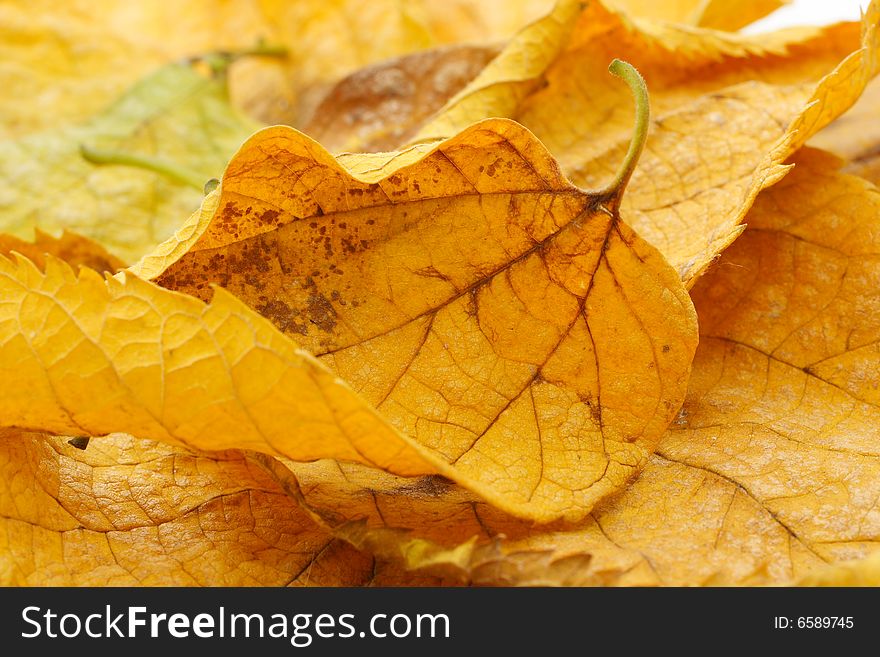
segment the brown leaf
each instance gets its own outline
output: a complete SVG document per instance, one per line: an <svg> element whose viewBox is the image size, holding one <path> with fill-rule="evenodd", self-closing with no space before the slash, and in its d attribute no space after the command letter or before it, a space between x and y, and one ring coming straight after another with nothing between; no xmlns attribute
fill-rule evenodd
<svg viewBox="0 0 880 657"><path fill-rule="evenodd" d="M387 61L358 71L340 81L325 97L303 130L330 151L366 150L371 151L390 150L409 140L420 126L456 92L475 77L479 72L498 52L498 47L468 45L459 45L434 49Z"/></svg>

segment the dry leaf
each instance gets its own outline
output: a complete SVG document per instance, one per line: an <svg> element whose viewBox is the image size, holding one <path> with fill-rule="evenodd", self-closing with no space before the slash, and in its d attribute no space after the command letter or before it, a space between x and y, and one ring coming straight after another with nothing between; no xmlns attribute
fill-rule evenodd
<svg viewBox="0 0 880 657"><path fill-rule="evenodd" d="M51 0L35 0L25 3L14 0L3 0L0 4L0 79L5 93L0 101L0 136L10 138L85 121L101 111L129 87L161 66L187 56L195 56L219 50L240 50L254 46L260 36L269 36L255 2L216 2L212 0L183 0L173 3L131 3L114 0L73 0L60 4Z"/></svg>
<svg viewBox="0 0 880 657"><path fill-rule="evenodd" d="M199 455L119 434L93 441L85 452L68 445L65 439L0 429L0 584L38 586L127 586L360 585L370 578L373 560L320 530L264 472L235 453Z"/></svg>
<svg viewBox="0 0 880 657"><path fill-rule="evenodd" d="M79 235L65 231L60 237L55 238L37 229L34 242L28 242L9 235L0 234L0 254L8 257L14 252L23 255L40 268L45 268L45 255L50 255L62 260L74 267L83 266L102 272L106 271L113 273L124 268L126 263L111 254L99 244Z"/></svg>
<svg viewBox="0 0 880 657"><path fill-rule="evenodd" d="M880 19L880 3L873 1L866 14L861 45L856 24L845 24L818 30L804 29L749 36L626 19L593 2L582 11L577 2L563 0L551 16L524 30L416 136L415 140L429 140L455 133L460 128L486 116L510 116L532 130L552 152L574 183L584 188L601 188L611 174L610 162L618 161L627 147L632 112L626 96L599 71L611 57L620 57L634 64L646 78L655 111L647 148L622 210L624 217L649 241L658 247L689 285L741 231L740 223L758 191L776 182L785 172L782 163L808 138L851 105L877 69L877 24Z"/></svg>
<svg viewBox="0 0 880 657"><path fill-rule="evenodd" d="M509 36L520 27L549 12L554 0L523 0L513 3L502 0L450 0L440 3L429 0L409 0L403 3L396 0L300 0L294 3L283 0L259 0L260 10L271 20L272 42L285 46L288 53L284 61L267 60L244 62L233 73L233 96L253 116L266 123L283 123L299 127L307 124L332 83L363 67L386 59L433 46L455 43L493 42Z"/></svg>
<svg viewBox="0 0 880 657"><path fill-rule="evenodd" d="M864 559L851 561L826 567L808 575L797 582L798 586L834 586L839 587L868 586L875 587L880 586L880 552L876 552Z"/></svg>
<svg viewBox="0 0 880 657"><path fill-rule="evenodd" d="M93 239L131 263L166 238L199 203L205 181L220 174L228 157L256 127L230 107L223 79L206 78L187 65L174 64L164 68L140 82L105 111L86 123L0 142L0 230L29 240L35 227L52 232L68 229ZM82 146L111 161L140 160L138 166L119 164L100 166L84 159Z"/></svg>
<svg viewBox="0 0 880 657"><path fill-rule="evenodd" d="M417 130L457 92L473 79L498 52L499 48L464 44L420 52L364 68L340 81L325 97L303 130L331 151L377 151L394 149L412 138ZM677 2L641 2L637 0L619 0L612 5L639 17L703 25L723 29L735 29L765 15L783 3L775 1L715 2L684 0ZM564 42L555 29L565 29L577 4L560 5L552 18L526 30L517 40L529 39L531 48L541 52L541 57L521 58L522 43L509 61L493 65L493 76L503 78L508 88L513 77L525 80L539 75L556 52L547 44ZM485 112L484 117L504 112ZM523 84L527 89L535 84Z"/></svg>
<svg viewBox="0 0 880 657"><path fill-rule="evenodd" d="M303 130L330 151L365 150L372 151L390 150L410 139L418 128L456 92L475 77L479 72L499 51L498 47L468 45L458 45L434 49L383 62L359 71L341 80L325 97Z"/></svg>
<svg viewBox="0 0 880 657"><path fill-rule="evenodd" d="M539 528L516 521L448 482L429 477L413 483L355 466L330 463L272 465L268 467L287 490L296 485L313 514L329 529L344 539L357 518L367 529L409 528L413 536L447 547L470 540L477 555L463 575L478 583L492 583L493 572L504 572L497 584L529 582L541 569L511 568L508 555L516 555L517 564L532 553L550 561L580 560L579 583L692 585L789 584L833 564L870 555L880 541L880 516L874 506L880 491L880 402L878 380L880 321L880 192L862 180L834 172L835 160L822 152L805 150L796 157L794 173L760 197L748 218L749 228L694 290L702 336L685 405L643 473L624 491L600 504L582 526L555 525ZM501 540L495 553L479 552L493 540ZM394 536L382 531L377 541Z"/></svg>
<svg viewBox="0 0 880 657"><path fill-rule="evenodd" d="M809 142L813 145L831 151L843 157L849 161L844 170L869 180L875 184L880 184L880 122L877 117L880 113L880 80L874 80L867 88L854 107L819 133Z"/></svg>
<svg viewBox="0 0 880 657"><path fill-rule="evenodd" d="M735 31L771 13L788 2L787 0L609 0L609 5L637 17L657 21L686 24L721 30Z"/></svg>
<svg viewBox="0 0 880 657"><path fill-rule="evenodd" d="M685 381L695 331L687 297L656 253L615 220L601 197L587 195L568 185L539 143L514 122L486 121L429 151L413 164L375 176L355 178L316 143L291 129L269 128L250 139L227 167L215 216L195 229L187 243L161 247L162 258L148 258L135 271L167 287L208 299L212 282L229 290L322 359L397 428L441 454L460 471L477 480L492 482L536 518L576 515L629 478L674 415Z"/></svg>
<svg viewBox="0 0 880 657"><path fill-rule="evenodd" d="M181 59L219 51L246 51L262 45L284 49L285 56L237 62L232 73L233 98L256 118L270 122L284 121L299 124L306 120L328 86L353 71L380 60L432 46L465 41L486 41L508 37L518 28L549 11L553 0L532 0L515 4L480 0L452 0L440 4L423 0L401 3L396 0L300 0L291 3L278 0L243 0L235 2L208 0L183 0L173 3L130 3L113 0L73 0L62 5L50 0L35 0L24 5L14 0L0 1L0 80L6 93L0 101L1 137L13 137L88 119L137 81L159 67Z"/></svg>
<svg viewBox="0 0 880 657"><path fill-rule="evenodd" d="M9 99L0 104L0 447L0 584L125 585L876 585L880 535L880 191L843 170L879 178L873 89L840 121L876 72L880 0L872 0L862 23L749 36L731 32L782 4L779 0L560 0L415 2L344 0L184 0L174 5L75 1L62 7L36 0L26 8L0 0L0 78ZM634 139L630 95L604 71L615 56L633 61L648 79L655 116L649 126L639 75L615 63L638 97ZM324 145L284 126L258 131L233 158L217 190L215 177L252 126L234 107L266 120L305 125ZM801 146L831 122L816 138L848 160ZM649 128L647 152L622 198ZM111 274L146 253L137 266Z"/></svg>
<svg viewBox="0 0 880 657"><path fill-rule="evenodd" d="M186 251L157 278L165 285L206 297L211 279L233 291L320 357L360 395L223 293L207 311L194 299L164 292L133 279L106 286L85 271L78 282L62 267L50 267L46 277L35 276L25 263L4 265L5 360L17 371L0 414L3 422L60 433L80 428L87 435L119 431L211 449L246 448L300 460L330 457L367 463L404 475L434 472L450 476L511 513L542 520L582 516L599 499L619 488L637 471L676 412L685 388L697 330L689 298L662 258L613 216L620 189L595 197L569 186L541 146L517 124L501 120L480 124L389 177L371 183L355 179L315 143L290 128L268 128L249 140L226 170L216 213L190 240ZM85 362L69 356L57 363L52 354L66 353L78 344L93 378L77 371ZM51 321L60 323L35 337L21 321ZM39 288L39 304L23 313L19 307ZM291 179L281 187L264 183L285 174ZM119 350L116 345L133 340L144 347ZM122 313L111 331L102 318ZM170 335L161 317L176 316ZM83 307L94 313L93 333Z"/></svg>

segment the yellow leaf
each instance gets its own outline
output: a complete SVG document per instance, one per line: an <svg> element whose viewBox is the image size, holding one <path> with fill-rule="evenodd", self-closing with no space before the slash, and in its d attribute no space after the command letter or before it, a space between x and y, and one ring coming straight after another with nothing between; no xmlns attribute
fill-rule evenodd
<svg viewBox="0 0 880 657"><path fill-rule="evenodd" d="M199 205L205 181L220 174L227 158L253 130L256 125L240 116L229 104L223 80L203 77L186 64L171 64L143 80L117 100L111 107L82 125L67 126L0 143L0 230L28 239L36 227L53 232L68 229L95 240L130 263L171 235L181 219ZM93 160L102 159L118 164L97 165L84 157L83 147ZM138 166L123 165L126 160Z"/></svg>
<svg viewBox="0 0 880 657"><path fill-rule="evenodd" d="M283 488L322 526L339 538L381 558L372 585L455 585L576 586L621 584L630 576L631 558L612 566L606 558L599 569L592 568L592 553L577 545L578 535L560 534L559 529L567 526L558 522L536 528L533 523L520 521L481 501L470 492L441 477L430 475L415 480L402 478L354 464L325 460L312 463L300 463L260 456L258 460ZM564 539L558 543L553 539L561 535Z"/></svg>
<svg viewBox="0 0 880 657"><path fill-rule="evenodd" d="M609 0L610 5L638 17L654 20L687 24L716 29L733 31L745 26L787 4L788 0Z"/></svg>
<svg viewBox="0 0 880 657"><path fill-rule="evenodd" d="M412 139L416 131L456 93L474 78L498 52L500 48L463 44L418 52L361 69L340 81L324 98L303 130L331 151L374 151L391 150ZM563 2L552 16L525 30L517 39L519 47L491 66L491 75L484 75L486 80L503 78L510 106L502 107L493 99L493 111L486 111L478 118L509 113L522 96L537 86L534 80L557 53L551 44L561 45L577 5ZM702 0L683 0L679 2L647 3L634 0L618 0L614 5L638 17L702 24L702 18L707 17L714 27L729 27L734 23L745 24L781 5L777 1L709 2ZM526 46L540 53L540 57L521 57ZM521 89L514 90L514 80L522 80Z"/></svg>
<svg viewBox="0 0 880 657"><path fill-rule="evenodd" d="M65 231L60 237L56 238L37 230L34 242L28 242L9 235L0 234L0 254L8 257L13 252L23 255L40 268L45 268L45 255L50 255L62 260L74 267L83 266L102 272L115 272L126 267L123 261L109 253L100 245L82 236Z"/></svg>
<svg viewBox="0 0 880 657"><path fill-rule="evenodd" d="M413 164L374 176L355 178L317 144L291 128L271 128L254 135L230 163L223 180L218 208L208 222L203 213L186 244L160 247L161 258L148 258L134 271L167 287L208 299L211 282L226 288L322 359L398 429L441 454L459 474L504 491L504 508L539 519L577 515L630 478L674 415L684 388L695 330L688 298L664 262L613 216L613 202L577 190L561 177L552 160L530 134L512 122L486 121L431 150Z"/></svg>
<svg viewBox="0 0 880 657"><path fill-rule="evenodd" d="M621 212L646 240L657 246L690 286L715 257L741 232L741 221L759 191L779 180L786 173L782 163L806 140L853 104L877 69L877 24L880 19L880 4L876 0L867 9L861 43L855 23L750 36L623 18L594 1L581 11L578 2L563 0L549 17L524 30L415 137L416 142L445 137L486 116L504 116L516 119L535 133L559 161L566 174L581 188L600 188L611 174L608 163L618 160L627 147L632 115L627 97L601 71L602 63L615 56L628 60L645 76L655 111L646 151Z"/></svg>
<svg viewBox="0 0 880 657"><path fill-rule="evenodd" d="M880 80L875 80L868 87L855 106L820 132L811 140L810 144L833 152L847 159L849 163L844 170L869 180L875 184L880 184L880 122L876 119L880 111Z"/></svg>
<svg viewBox="0 0 880 657"><path fill-rule="evenodd" d="M287 56L252 59L234 64L232 75L232 93L238 105L265 122L304 123L328 86L354 70L380 60L436 45L506 38L523 25L549 11L553 0L532 0L515 4L482 0L451 0L447 2L376 0L366 3L359 0L245 0L219 3L214 0L182 0L178 2L125 3L114 0L74 0L60 4L51 0L35 0L24 5L16 0L0 1L0 82L5 92L0 101L0 137L18 136L86 119L99 111L132 84L159 67L185 58L220 51L245 51L261 44L284 48Z"/></svg>
<svg viewBox="0 0 880 657"><path fill-rule="evenodd" d="M359 585L371 577L372 560L318 528L263 471L236 453L200 455L120 434L92 441L84 452L71 446L63 439L2 428L0 442L0 584L36 586L130 586Z"/></svg>
<svg viewBox="0 0 880 657"><path fill-rule="evenodd" d="M878 388L880 324L880 192L862 180L834 172L835 159L807 148L797 155L793 173L761 196L748 217L749 228L693 290L701 325L701 339L685 405L642 473L628 488L600 503L583 524L536 527L511 518L450 483L430 477L410 482L355 466L328 463L275 465L272 473L289 490L293 478L303 493L304 501L331 531L344 538L349 523L357 519L368 529L410 528L414 537L448 548L471 540L476 553L494 540L500 541L494 567L474 559L463 572L474 581L491 584L491 572L513 555L552 553L553 562L580 561L579 582L633 585L765 584L816 583L827 580L825 567L876 554L880 538L880 516L874 506L880 492L880 399ZM507 572L501 583L516 583ZM519 571L526 581L536 573Z"/></svg>
<svg viewBox="0 0 880 657"><path fill-rule="evenodd" d="M880 586L880 552L876 552L864 559L845 562L825 567L800 579L797 583L800 586L832 586L839 587L868 586L875 587Z"/></svg>
<svg viewBox="0 0 880 657"><path fill-rule="evenodd" d="M227 287L325 360L320 363L227 294L217 295L208 310L196 299L164 291L130 277L104 284L85 269L77 281L61 266L37 277L25 263L3 263L2 358L12 375L0 406L0 421L60 433L77 430L92 435L118 430L153 439L175 440L204 449L246 448L303 461L326 457L371 464L405 476L433 472L453 478L509 512L539 520L583 516L595 502L624 484L640 467L677 410L684 393L697 333L690 300L673 270L613 215L620 188L599 196L585 194L565 181L539 143L518 125L502 120L485 122L442 144L412 166L373 183L354 178L318 145L290 128L268 128L250 139L226 170L215 215L199 214L185 250L164 247L136 271L144 272L157 261L168 264L158 281L206 298L211 281ZM264 184L288 175L285 185ZM82 356L57 358L73 349Z"/></svg>
<svg viewBox="0 0 880 657"><path fill-rule="evenodd" d="M0 80L4 93L0 101L0 136L8 138L84 121L101 111L129 87L161 66L186 57L221 50L239 50L254 46L260 36L267 36L264 19L253 2L219 3L209 0L183 0L173 3L123 3L112 0L74 0L60 4L51 0L40 0L24 3L13 0L3 0L0 5Z"/></svg>

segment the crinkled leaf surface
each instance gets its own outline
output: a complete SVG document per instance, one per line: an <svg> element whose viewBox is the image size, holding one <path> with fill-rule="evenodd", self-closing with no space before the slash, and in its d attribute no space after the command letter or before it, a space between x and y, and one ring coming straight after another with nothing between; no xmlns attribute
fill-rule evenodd
<svg viewBox="0 0 880 657"><path fill-rule="evenodd" d="M330 457L370 464L404 475L439 473L453 478L509 512L541 520L583 516L595 502L623 485L639 468L676 412L683 396L697 333L691 303L673 270L603 205L606 198L587 195L564 180L542 146L516 123L500 120L483 123L438 147L416 163L374 183L354 178L317 144L290 128L271 128L256 134L231 162L221 187L217 209L158 278L165 285L206 298L211 282L224 286L325 360L323 365L224 292L207 309L200 301L135 280L101 282L86 269L78 280L60 265L39 276L25 263L3 264L2 362L14 376L6 380L0 422L61 433L78 430L88 436L117 430L209 449L247 448L300 460Z"/></svg>
<svg viewBox="0 0 880 657"><path fill-rule="evenodd" d="M866 12L861 43L857 24L845 24L818 30L795 30L749 36L626 19L593 1L583 10L577 2L562 0L552 15L520 32L492 62L419 132L415 140L429 140L453 134L464 126L487 116L510 116L532 130L552 152L574 183L586 188L599 188L612 176L613 166L627 148L633 111L626 93L602 72L613 56L625 59L637 67L648 82L654 116L645 153L633 179L633 190L624 201L622 215L649 241L658 247L689 285L741 231L741 221L759 191L778 180L786 172L782 164L795 149L854 102L877 69L877 29L880 7L875 1Z"/></svg>
<svg viewBox="0 0 880 657"><path fill-rule="evenodd" d="M227 159L256 126L230 107L223 80L206 78L187 65L171 64L140 82L102 113L83 125L70 126L0 142L0 230L30 239L36 226L51 233L68 229L95 240L130 263L172 234L182 219L197 207L202 195L200 191L166 175L139 167L120 165L96 165L83 158L81 147L148 157L182 168L205 180L220 175Z"/></svg>
<svg viewBox="0 0 880 657"><path fill-rule="evenodd" d="M267 474L236 453L198 454L119 434L92 441L84 452L67 444L66 439L5 429L0 434L0 585L59 586L128 586L359 585L369 580L373 560L319 529Z"/></svg>
<svg viewBox="0 0 880 657"><path fill-rule="evenodd" d="M748 218L749 229L693 291L701 323L701 340L685 405L642 474L623 492L601 503L581 526L554 525L537 528L514 520L449 483L430 477L413 482L329 462L273 466L276 477L289 489L293 477L308 506L340 537L354 531L352 521L359 518L366 528L408 527L417 536L448 546L476 538L475 550L499 540L498 551L470 562L472 581L506 583L530 581L536 571L522 565L532 553L551 563L579 563L578 583L691 585L696 584L819 583L839 571L825 567L872 555L880 541L880 518L875 507L880 488L878 369L880 329L880 191L860 179L834 172L836 160L818 151L803 150L796 158L794 173L760 197ZM560 581L571 581L569 572L560 570ZM838 574L853 572L845 565Z"/></svg>
<svg viewBox="0 0 880 657"><path fill-rule="evenodd" d="M464 474L503 490L534 517L573 516L629 479L677 410L678 394L683 392L695 337L690 301L666 263L603 206L603 197L586 194L568 184L540 144L518 124L498 119L481 123L426 153L414 163L373 177L354 177L315 142L290 128L271 128L256 134L228 164L216 213L183 244L172 240L134 270L167 287L208 299L212 282L229 290L324 361L396 427L437 452Z"/></svg>

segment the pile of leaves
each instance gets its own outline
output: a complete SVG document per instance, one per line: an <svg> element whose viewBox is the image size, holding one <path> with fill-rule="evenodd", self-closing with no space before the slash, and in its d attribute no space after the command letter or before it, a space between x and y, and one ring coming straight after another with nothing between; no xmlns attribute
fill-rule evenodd
<svg viewBox="0 0 880 657"><path fill-rule="evenodd" d="M414 2L341 0L143 3L0 1L0 9L0 469L0 582L7 585L716 585L880 583L880 178L878 0L873 1L860 22L750 35L737 30L780 6L777 0L559 0Z"/></svg>

